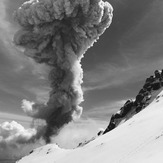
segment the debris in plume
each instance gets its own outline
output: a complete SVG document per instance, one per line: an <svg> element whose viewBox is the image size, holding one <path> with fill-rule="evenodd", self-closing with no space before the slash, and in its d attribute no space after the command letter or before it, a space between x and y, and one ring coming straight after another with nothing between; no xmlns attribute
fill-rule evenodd
<svg viewBox="0 0 163 163"><path fill-rule="evenodd" d="M65 124L71 121L75 117L80 117L83 109L79 106L83 99L83 93L81 87L83 75L83 71L80 63L83 56L87 49L93 45L93 44L111 23L113 10L110 4L101 0L31 0L24 3L14 14L16 20L20 26L20 30L18 30L14 37L14 42L16 45L24 48L24 54L29 57L33 58L38 63L42 63L48 65L51 69L49 76L51 90L49 94L49 100L44 104L32 103L25 108L27 114L36 119L42 119L46 121L46 125L45 132L43 136L48 144L52 135L58 134L59 129Z"/></svg>

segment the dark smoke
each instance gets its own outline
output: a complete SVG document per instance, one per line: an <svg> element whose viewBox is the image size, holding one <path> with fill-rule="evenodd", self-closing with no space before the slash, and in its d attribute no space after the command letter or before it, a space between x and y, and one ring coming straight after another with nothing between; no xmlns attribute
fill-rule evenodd
<svg viewBox="0 0 163 163"><path fill-rule="evenodd" d="M49 74L49 78L51 85L51 90L49 94L49 101L45 104L38 104L32 103L28 107L24 106L24 109L29 116L38 119L42 119L46 121L46 129L43 136L48 144L50 141L50 136L57 134L60 128L65 124L71 121L75 117L79 117L83 109L79 105L83 100L83 95L81 86L83 74L80 62L83 55L90 46L94 43L110 24L112 19L112 8L110 4L101 0L31 0L24 3L15 13L15 20L17 21L21 28L14 36L14 43L19 46L24 47L24 54L34 59L38 63L43 63L49 66L51 70Z"/></svg>

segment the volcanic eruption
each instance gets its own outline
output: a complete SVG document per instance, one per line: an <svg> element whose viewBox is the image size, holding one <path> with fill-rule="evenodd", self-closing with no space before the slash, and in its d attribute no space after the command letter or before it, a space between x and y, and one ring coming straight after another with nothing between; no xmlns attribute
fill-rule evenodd
<svg viewBox="0 0 163 163"><path fill-rule="evenodd" d="M49 99L45 104L35 103L31 103L31 107L27 107L25 111L30 116L36 119L42 119L46 121L45 131L42 136L48 144L51 136L57 134L63 125L71 121L75 117L80 117L83 109L79 106L83 99L83 93L81 87L83 75L83 71L80 63L83 56L87 49L93 45L93 44L112 22L112 12L113 10L110 4L101 0L31 0L24 3L14 14L16 22L20 25L20 29L16 33L14 37L14 43L18 46L23 47L25 55L34 59L35 62L45 64L50 67L49 78L51 89L49 93Z"/></svg>

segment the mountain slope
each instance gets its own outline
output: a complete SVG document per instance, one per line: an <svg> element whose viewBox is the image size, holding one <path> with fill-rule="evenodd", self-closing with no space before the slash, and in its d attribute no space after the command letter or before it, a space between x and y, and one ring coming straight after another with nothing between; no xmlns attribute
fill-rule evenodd
<svg viewBox="0 0 163 163"><path fill-rule="evenodd" d="M142 88L137 95L135 99L136 100L131 99L127 100L123 107L121 107L119 111L117 113L113 114L110 120L110 122L108 126L104 132L102 133L104 134L110 131L115 128L119 125L123 123L142 110L146 108L153 100L156 96L161 90L163 86L163 71L159 70L156 70L153 75L146 79L146 80Z"/></svg>
<svg viewBox="0 0 163 163"><path fill-rule="evenodd" d="M163 91L161 90L160 94L143 110L124 123L120 125L113 130L97 138L93 141L85 145L85 146L70 150L60 149L57 145L51 144L45 146L34 150L34 152L20 160L18 163L63 163L115 163L154 163L152 162L162 163L163 161L162 152L163 154L163 95Z"/></svg>

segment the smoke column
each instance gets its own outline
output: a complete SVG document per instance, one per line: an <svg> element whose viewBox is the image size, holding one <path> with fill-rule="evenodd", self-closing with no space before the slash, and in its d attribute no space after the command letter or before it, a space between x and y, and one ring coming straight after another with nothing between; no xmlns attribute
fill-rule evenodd
<svg viewBox="0 0 163 163"><path fill-rule="evenodd" d="M65 124L71 121L75 117L81 117L82 109L79 105L83 100L83 93L81 87L83 73L80 62L83 55L89 47L91 47L93 44L111 23L113 10L110 4L101 0L31 0L24 3L14 14L16 20L20 26L20 30L18 30L14 37L14 42L16 45L24 48L24 54L29 57L33 58L38 63L44 63L50 67L49 77L51 89L48 102L45 104L28 103L29 107L24 107L25 112L30 116L37 119L42 119L46 121L46 127L43 136L47 143L50 143L50 138L53 134L57 134L60 128Z"/></svg>

